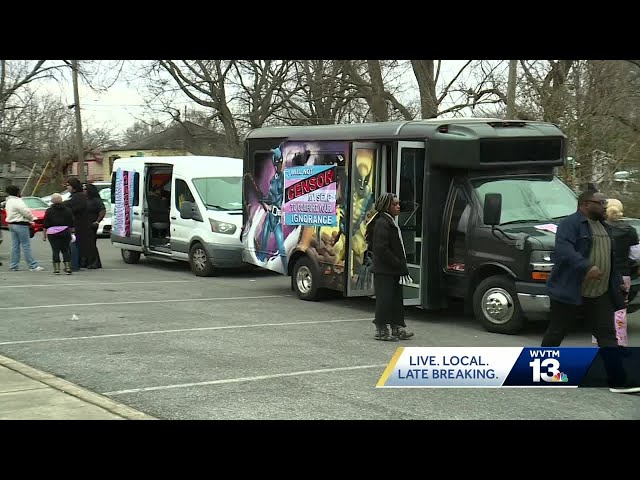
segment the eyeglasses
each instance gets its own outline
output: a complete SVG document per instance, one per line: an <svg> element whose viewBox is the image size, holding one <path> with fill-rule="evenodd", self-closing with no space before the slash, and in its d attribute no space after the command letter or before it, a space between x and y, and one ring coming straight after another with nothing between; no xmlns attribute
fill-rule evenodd
<svg viewBox="0 0 640 480"><path fill-rule="evenodd" d="M602 200L598 201L594 200L587 200L587 202L597 204L604 206L605 206L609 203L608 202L607 200Z"/></svg>

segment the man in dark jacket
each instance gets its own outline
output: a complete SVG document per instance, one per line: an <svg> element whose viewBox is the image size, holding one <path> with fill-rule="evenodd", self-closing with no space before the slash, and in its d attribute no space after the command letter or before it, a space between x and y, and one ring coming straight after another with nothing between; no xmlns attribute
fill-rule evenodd
<svg viewBox="0 0 640 480"><path fill-rule="evenodd" d="M623 292L624 286L620 273L615 268L615 244L611 238L610 227L604 222L607 202L602 194L594 190L588 190L580 194L578 201L578 210L561 221L558 227L553 257L554 265L547 283L551 309L550 322L542 340L541 347L558 347L566 337L568 326L576 320L579 307L582 305L585 318L591 327L600 347L618 347L613 320L614 311L625 307ZM605 362L612 392L631 393L637 390L623 388L625 380L617 349L607 351Z"/></svg>
<svg viewBox="0 0 640 480"><path fill-rule="evenodd" d="M367 230L367 240L369 244L369 249L373 254L373 265L371 270L374 275L374 286L376 298L375 324L376 328L375 339L385 341L405 340L412 337L414 333L405 331L403 296L402 285L408 281L409 277L405 251L400 231L394 219L400 213L400 205L398 197L390 193L385 193L378 198L375 205L376 214L369 224ZM387 324L392 325L391 335L388 330Z"/></svg>

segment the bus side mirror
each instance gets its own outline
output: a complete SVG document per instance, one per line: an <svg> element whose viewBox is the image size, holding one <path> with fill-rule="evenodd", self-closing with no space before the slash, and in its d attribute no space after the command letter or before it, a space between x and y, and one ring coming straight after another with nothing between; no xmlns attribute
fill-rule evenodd
<svg viewBox="0 0 640 480"><path fill-rule="evenodd" d="M485 196L483 214L483 222L485 225L489 225L493 227L500 224L501 213L502 197L500 193L486 193Z"/></svg>

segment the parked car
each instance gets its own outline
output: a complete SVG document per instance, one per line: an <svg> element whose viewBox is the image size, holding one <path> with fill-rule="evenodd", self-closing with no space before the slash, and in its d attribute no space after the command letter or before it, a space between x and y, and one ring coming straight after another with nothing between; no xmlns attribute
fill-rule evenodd
<svg viewBox="0 0 640 480"><path fill-rule="evenodd" d="M95 182L91 182L98 190L102 199L105 200L109 200L110 198L111 186L111 182L97 181ZM51 194L40 198L44 201L49 205L51 205ZM65 190L65 191L59 193L62 195L63 201L67 200L70 196L69 192Z"/></svg>
<svg viewBox="0 0 640 480"><path fill-rule="evenodd" d="M42 225L45 213L49 205L40 198L38 197L27 196L22 198L25 204L31 211L35 218L35 222L31 224L31 237L43 229ZM8 225L6 221L5 201L0 206L0 225L4 228L8 228Z"/></svg>

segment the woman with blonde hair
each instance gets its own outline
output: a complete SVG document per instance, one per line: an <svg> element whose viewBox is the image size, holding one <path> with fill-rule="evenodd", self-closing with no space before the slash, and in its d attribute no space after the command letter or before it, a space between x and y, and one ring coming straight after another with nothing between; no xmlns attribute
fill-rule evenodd
<svg viewBox="0 0 640 480"><path fill-rule="evenodd" d="M615 244L615 267L622 276L626 292L625 300L627 300L631 282L632 266L636 248L631 247L638 246L639 242L638 234L634 227L622 220L624 216L623 203L616 199L607 199L606 222L611 227L612 233L612 239ZM627 329L627 309L625 308L615 312L614 317L614 323L619 346L628 346ZM597 343L594 338L592 343Z"/></svg>

